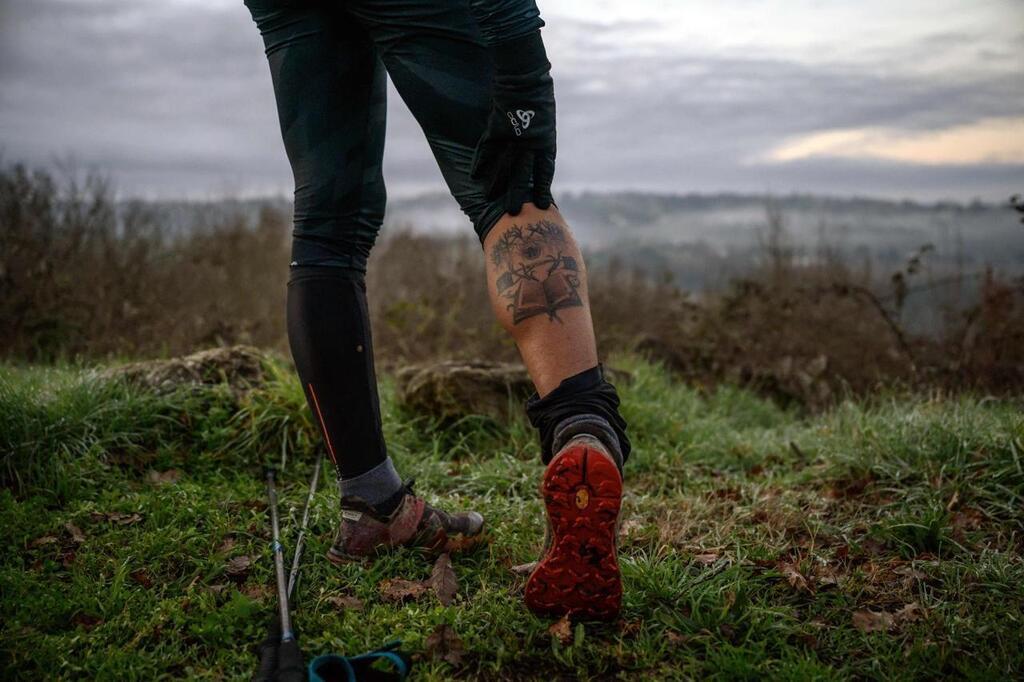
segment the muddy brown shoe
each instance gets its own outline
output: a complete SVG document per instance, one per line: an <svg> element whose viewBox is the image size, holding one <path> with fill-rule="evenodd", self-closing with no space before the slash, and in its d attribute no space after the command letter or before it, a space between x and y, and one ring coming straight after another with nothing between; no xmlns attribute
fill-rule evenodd
<svg viewBox="0 0 1024 682"><path fill-rule="evenodd" d="M528 579L524 596L527 607L537 613L556 616L570 615L582 619L609 620L615 618L621 608L622 586L616 550L617 528L623 487L622 478L615 460L598 439L588 435L580 435L573 438L557 453L548 466L541 484L541 491L547 511L548 525L542 557Z"/></svg>
<svg viewBox="0 0 1024 682"><path fill-rule="evenodd" d="M405 495L391 515L381 515L359 498L350 497L341 499L341 523L333 545L328 552L328 558L335 563L344 563L371 557L384 550L399 546L420 547L434 554L465 550L475 545L483 538L484 520L479 513L472 511L451 514L431 506L412 492L413 481L404 485Z"/></svg>

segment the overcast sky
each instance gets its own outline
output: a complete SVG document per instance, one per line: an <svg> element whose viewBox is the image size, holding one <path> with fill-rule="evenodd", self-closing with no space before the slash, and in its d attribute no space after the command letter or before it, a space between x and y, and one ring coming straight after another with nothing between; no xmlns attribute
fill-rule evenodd
<svg viewBox="0 0 1024 682"><path fill-rule="evenodd" d="M1024 187L1024 0L540 0L559 104L559 189L630 189L683 192L698 191L811 192L838 195L1002 200ZM5 161L23 160L36 164L71 158L109 173L125 195L202 197L291 191L291 177L280 142L270 81L259 36L241 0L0 0L0 153ZM385 171L392 195L444 188L419 128L392 89Z"/></svg>

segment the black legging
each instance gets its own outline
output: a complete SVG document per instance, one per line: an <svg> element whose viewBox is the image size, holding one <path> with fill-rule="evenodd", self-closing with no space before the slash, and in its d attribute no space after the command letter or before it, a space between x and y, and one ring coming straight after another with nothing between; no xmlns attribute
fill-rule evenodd
<svg viewBox="0 0 1024 682"><path fill-rule="evenodd" d="M470 0L244 0L263 37L272 76L283 140L295 179L295 215L292 265L330 265L365 271L367 258L382 224L386 198L382 167L386 122L386 73L422 128L451 193L472 222L481 242L503 213L501 201L487 201L482 183L469 178L475 146L486 126L494 67L481 28L470 11ZM542 24L532 0L472 0L478 12L501 7L506 16L495 16L485 28L515 35L535 30Z"/></svg>
<svg viewBox="0 0 1024 682"><path fill-rule="evenodd" d="M356 477L387 458L381 427L363 274L384 217L386 194L382 171L386 121L386 72L423 129L448 186L482 239L503 213L500 202L486 200L482 184L468 177L476 143L485 128L493 70L486 42L535 30L543 24L532 0L244 0L265 41L283 139L295 180L292 268L288 299L288 333L293 356L311 409L341 478Z"/></svg>

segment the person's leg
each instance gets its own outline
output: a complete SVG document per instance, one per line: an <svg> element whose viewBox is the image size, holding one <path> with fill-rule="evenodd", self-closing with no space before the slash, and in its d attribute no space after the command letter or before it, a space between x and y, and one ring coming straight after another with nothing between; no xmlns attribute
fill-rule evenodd
<svg viewBox="0 0 1024 682"><path fill-rule="evenodd" d="M382 223L386 197L381 169L386 116L386 77L373 44L335 0L246 0L266 45L285 147L295 176L295 218L287 310L288 336L299 377L329 455L337 468L342 512L341 526L328 556L335 562L364 557L385 546L414 545L442 551L468 546L482 534L483 518L474 512L451 515L428 505L401 481L387 454L383 437L364 280L367 259Z"/></svg>
<svg viewBox="0 0 1024 682"><path fill-rule="evenodd" d="M549 545L526 590L526 603L535 610L556 613L573 612L604 618L616 613L622 595L615 549L615 528L621 495L621 468L630 450L615 388L604 379L595 346L582 257L567 225L555 208L542 212L528 204L518 217L505 215L502 200L487 200L484 186L470 176L475 147L486 125L494 65L463 0L406 0L400 4L377 0L350 0L349 10L367 27L396 88L423 129L451 193L471 220L484 248L491 299L498 318L515 339L538 392L527 403L527 414L540 433L543 462L549 463L542 486L555 543ZM574 496L577 511L565 516L566 495Z"/></svg>
<svg viewBox="0 0 1024 682"><path fill-rule="evenodd" d="M475 227L487 260L489 294L499 321L513 336L538 392L527 404L529 419L540 431L543 461L548 462L555 455L556 433L566 438L583 429L595 432L622 465L631 450L614 387L605 380L598 361L588 303L584 262L570 230L555 207L543 212L528 204L517 218L504 213L502 202L487 200L483 186L470 175L475 146L486 126L494 63L463 0L411 0L398 4L375 0L352 0L348 7L372 35L393 83L424 131L448 187ZM529 246L526 251L513 248L517 232ZM531 277L522 277L523 267L533 273Z"/></svg>
<svg viewBox="0 0 1024 682"><path fill-rule="evenodd" d="M597 357L587 295L584 261L567 225L555 207L542 212L528 203L517 218L504 213L502 202L487 200L483 186L470 175L475 146L486 126L494 64L464 1L458 0L409 0L399 4L376 0L350 0L349 11L367 28L398 91L423 129L451 193L473 222L487 259L489 293L499 321L512 334L538 391L526 406L531 422L540 430L543 461L551 461L559 442L584 429L599 437L621 466L631 451L614 387L604 379Z"/></svg>
<svg viewBox="0 0 1024 682"><path fill-rule="evenodd" d="M387 455L382 432L363 277L368 257L383 219L385 192L381 170L386 108L386 77L370 41L346 26L325 2L285 3L278 0L247 0L250 11L263 36L272 77L284 145L293 170L295 189L292 259L288 290L287 323L290 347L313 417L321 430L327 451L336 468L342 489L377 505L396 495L402 484Z"/></svg>
<svg viewBox="0 0 1024 682"><path fill-rule="evenodd" d="M543 459L548 465L540 487L549 518L545 550L524 589L525 602L534 611L558 615L569 613L600 619L613 619L621 606L622 588L616 553L617 522L622 496L622 465L629 446L615 388L605 380L598 362L588 298L586 270L577 243L555 207L543 211L528 203L517 217L503 216L482 241L487 261L487 281L495 315L514 338L539 393L527 402L527 414L540 431Z"/></svg>
<svg viewBox="0 0 1024 682"><path fill-rule="evenodd" d="M625 434L625 423L618 411L619 401L614 387L606 381L598 361L587 288L587 275L584 260L570 229L555 206L543 211L527 202L518 216L503 215L486 234L482 244L486 260L488 289L495 316L515 341L538 393L526 404L531 423L540 430L543 461L548 462L565 442L578 433L586 432L600 438L621 467L629 454L630 444Z"/></svg>

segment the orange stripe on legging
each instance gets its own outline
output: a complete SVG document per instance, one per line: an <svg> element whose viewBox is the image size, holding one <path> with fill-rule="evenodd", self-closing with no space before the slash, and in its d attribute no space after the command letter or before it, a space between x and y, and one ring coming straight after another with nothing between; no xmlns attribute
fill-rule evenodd
<svg viewBox="0 0 1024 682"><path fill-rule="evenodd" d="M328 431L324 420L322 414L316 394L314 389L312 383L308 383L308 387L313 400L314 406L322 428L329 454L334 464L337 464L335 455Z"/></svg>

